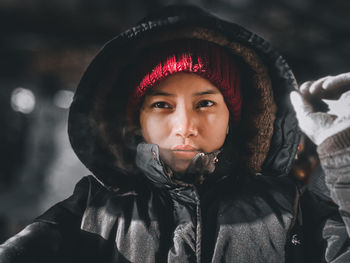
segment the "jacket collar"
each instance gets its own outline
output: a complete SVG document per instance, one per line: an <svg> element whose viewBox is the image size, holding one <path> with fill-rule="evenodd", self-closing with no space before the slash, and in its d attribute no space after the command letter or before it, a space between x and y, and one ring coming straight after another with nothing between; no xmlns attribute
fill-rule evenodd
<svg viewBox="0 0 350 263"><path fill-rule="evenodd" d="M136 165L151 182L157 186L160 187L172 188L180 186L188 186L192 183L186 183L186 180L182 180L182 178L193 178L192 182L201 184L205 179L208 174L212 174L215 170L218 159L218 155L221 151L221 149L208 153L199 153L193 158L186 171L182 174L175 174L160 158L158 145L154 144L141 143L137 145L136 158Z"/></svg>

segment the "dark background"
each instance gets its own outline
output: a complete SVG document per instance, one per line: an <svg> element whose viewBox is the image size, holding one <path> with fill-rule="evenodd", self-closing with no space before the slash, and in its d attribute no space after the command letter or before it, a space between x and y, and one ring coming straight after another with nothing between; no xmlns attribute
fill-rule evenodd
<svg viewBox="0 0 350 263"><path fill-rule="evenodd" d="M201 6L227 20L236 22L257 33L271 42L286 58L293 70L299 83L308 80L349 71L350 51L350 1L342 0L327 1L323 0L205 0L182 1L138 0L121 1L103 0L0 0L0 128L0 243L15 233L50 206L70 194L76 181L89 172L79 162L70 148L66 133L67 108L75 88L85 68L102 45L112 37L128 28L149 12L167 4L185 3Z"/></svg>

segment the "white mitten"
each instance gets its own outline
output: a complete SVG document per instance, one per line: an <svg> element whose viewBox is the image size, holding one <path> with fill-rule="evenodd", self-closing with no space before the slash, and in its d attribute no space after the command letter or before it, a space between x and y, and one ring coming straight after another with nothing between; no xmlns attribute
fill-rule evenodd
<svg viewBox="0 0 350 263"><path fill-rule="evenodd" d="M291 92L290 97L301 129L316 145L320 145L327 138L350 127L350 73L345 73L335 76L331 76L325 77L313 82L309 81L304 83L300 86L300 93L295 91ZM310 102L310 100L321 100L327 104L330 109L326 112L318 112ZM338 98L335 100L329 100L326 98Z"/></svg>

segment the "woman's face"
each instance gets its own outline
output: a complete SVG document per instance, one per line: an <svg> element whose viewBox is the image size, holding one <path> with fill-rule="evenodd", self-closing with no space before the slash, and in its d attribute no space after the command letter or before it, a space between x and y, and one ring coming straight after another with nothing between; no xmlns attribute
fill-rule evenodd
<svg viewBox="0 0 350 263"><path fill-rule="evenodd" d="M162 159L168 163L173 170L180 172L185 171L193 157L200 152L208 153L219 149L223 144L226 137L229 120L229 112L221 92L208 80L192 73L178 73L168 77L155 87L146 96L140 112L140 123L143 137L147 143L157 144L159 146Z"/></svg>

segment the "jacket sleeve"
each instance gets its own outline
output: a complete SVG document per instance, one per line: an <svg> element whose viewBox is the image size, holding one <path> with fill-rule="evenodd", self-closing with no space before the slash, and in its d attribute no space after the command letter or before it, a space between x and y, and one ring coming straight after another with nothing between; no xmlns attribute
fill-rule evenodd
<svg viewBox="0 0 350 263"><path fill-rule="evenodd" d="M70 250L74 249L79 233L81 218L84 212L86 206L86 202L90 186L89 177L85 177L76 184L73 195L67 199L57 204L52 207L42 215L34 220L34 222L29 225L20 232L0 245L0 263L35 262L72 262L69 258L72 254Z"/></svg>
<svg viewBox="0 0 350 263"><path fill-rule="evenodd" d="M327 262L350 262L350 180L350 128L349 128L327 139L318 147L318 151L322 167L325 173L325 181L330 191L330 197L338 206L338 208L341 218L337 219L331 218L327 220L323 230L323 238L327 241L326 258Z"/></svg>

